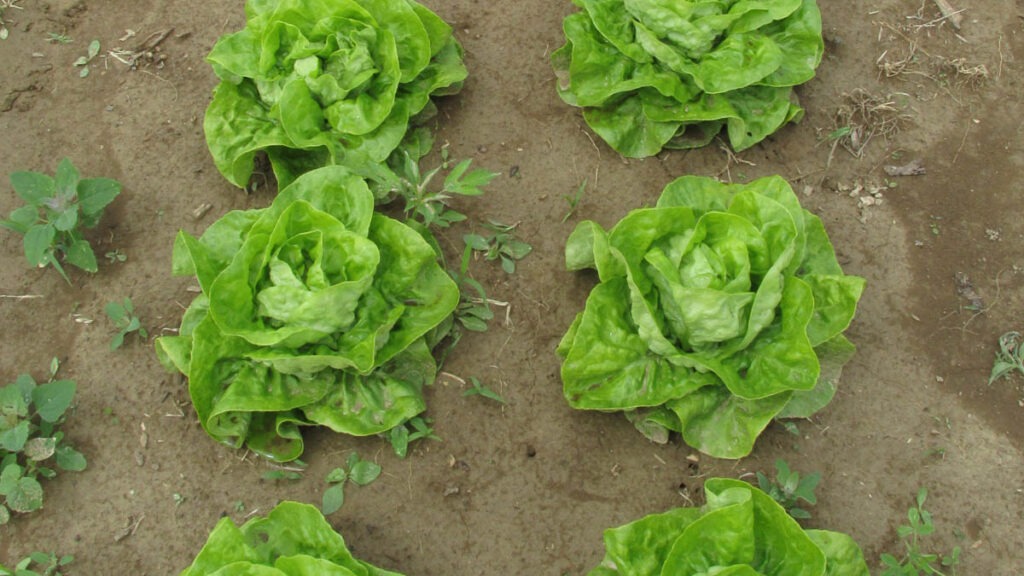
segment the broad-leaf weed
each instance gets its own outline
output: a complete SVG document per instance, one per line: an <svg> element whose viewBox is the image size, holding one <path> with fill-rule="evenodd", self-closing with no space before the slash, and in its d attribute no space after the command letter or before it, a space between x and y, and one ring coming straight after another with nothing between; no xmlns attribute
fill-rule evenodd
<svg viewBox="0 0 1024 576"><path fill-rule="evenodd" d="M29 171L20 171L10 174L10 181L15 193L27 204L14 210L7 219L0 220L0 226L23 235L25 257L32 266L41 267L52 265L70 283L61 260L88 272L95 273L98 269L96 257L89 242L83 236L82 229L96 226L105 208L121 193L121 186L117 181L106 178L82 178L69 159L65 158L58 165L55 176Z"/></svg>
<svg viewBox="0 0 1024 576"><path fill-rule="evenodd" d="M0 388L0 524L8 523L12 513L30 513L43 507L43 489L38 478L54 478L58 474L52 465L66 471L80 471L86 468L86 458L63 441L64 433L58 430L74 397L76 385L72 380L54 380L59 364L53 359L48 382L39 385L29 374L22 374L12 383Z"/></svg>

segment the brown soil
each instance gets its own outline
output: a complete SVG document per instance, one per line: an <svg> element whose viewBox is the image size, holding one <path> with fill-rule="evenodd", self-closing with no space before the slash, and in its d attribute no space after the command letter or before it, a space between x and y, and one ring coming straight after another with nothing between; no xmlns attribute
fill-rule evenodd
<svg viewBox="0 0 1024 576"><path fill-rule="evenodd" d="M319 503L325 474L354 450L381 463L385 475L367 487L349 489L345 507L330 518L360 557L406 574L583 574L602 558L601 530L699 498L704 477L747 477L783 457L797 470L825 475L810 525L851 533L876 568L881 552L901 553L896 531L919 486L927 486L938 529L925 548L944 552L962 546L961 575L1024 574L1024 390L1019 376L987 385L999 334L1022 327L1024 208L1016 176L1024 167L1024 103L1019 64L1024 56L1020 3L979 0L969 5L959 30L940 20L933 2L822 2L829 51L817 78L799 90L807 117L731 162L720 147L626 162L588 132L578 112L559 101L547 57L562 41L560 24L570 2L449 0L427 3L452 24L466 49L471 76L462 93L443 102L438 140L450 142L453 155L505 173L484 195L458 204L475 221L515 222L535 250L512 276L483 261L471 268L493 297L511 303L510 323L463 340L444 369L461 377L477 376L510 400L504 407L476 396L462 397L465 386L443 378L429 392L429 413L443 442L419 442L406 460L395 459L385 441L310 432L303 480L277 483L260 480L267 464L209 441L193 416L183 381L162 371L149 344L132 340L120 351L107 349L112 329L102 309L109 300L130 296L152 336L177 326L192 280L170 276L171 243L179 227L197 234L228 209L265 206L272 190L247 195L226 183L209 160L200 124L216 78L203 58L218 36L245 24L240 2L22 0L3 13L11 35L0 43L0 174L23 169L52 172L61 156L71 157L84 175L116 177L125 189L89 236L99 255L117 249L128 256L124 263L103 262L96 276L73 272L70 286L54 271L28 269L16 234L0 233L0 291L6 296L35 294L39 299L0 299L0 381L28 371L41 377L52 356L62 359L62 374L79 382L77 405L65 428L69 437L89 458L89 470L46 483L46 509L0 528L0 562L8 563L38 548L76 556L67 574L174 574L189 564L219 516L269 510L280 498ZM563 271L563 241L581 218L611 225L631 209L652 202L667 182L686 173L742 180L778 173L792 181L807 208L822 216L848 273L865 276L869 283L849 335L859 348L835 401L794 435L773 424L748 459L727 462L699 456L676 440L664 446L650 444L619 415L575 412L562 399L555 345L584 301L594 278ZM906 119L897 125L884 109L873 121L898 131L874 136L858 159L828 139L836 114L857 90L893 104ZM106 53L173 27L157 53L131 69ZM85 79L72 64L94 38L104 46ZM927 172L917 176L887 177L883 166L920 159ZM585 178L589 183L577 213L563 224L567 200ZM985 306L977 312L954 278L965 274ZM20 204L7 184L0 184L0 214ZM881 190L882 203L863 206L871 189ZM47 43L48 33L67 34L71 44ZM476 223L447 235L452 247ZM203 202L214 207L198 220L191 213Z"/></svg>

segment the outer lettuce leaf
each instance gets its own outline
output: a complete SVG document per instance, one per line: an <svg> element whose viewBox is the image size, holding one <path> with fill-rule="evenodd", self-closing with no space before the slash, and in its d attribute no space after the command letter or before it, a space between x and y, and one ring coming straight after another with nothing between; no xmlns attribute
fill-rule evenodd
<svg viewBox="0 0 1024 576"><path fill-rule="evenodd" d="M457 93L466 75L461 45L453 38L451 28L432 12L413 0L249 0L246 5L247 28L219 39L207 58L221 82L206 113L204 128L213 160L223 175L236 186L245 187L252 174L255 153L266 152L282 189L306 171L328 164L342 164L364 176L383 182L392 177L384 163L402 144L412 126L433 114L430 97Z"/></svg>
<svg viewBox="0 0 1024 576"><path fill-rule="evenodd" d="M701 508L680 508L647 517L624 526L604 531L606 555L600 566L589 572L589 576L604 576L618 574L637 576L696 576L709 574L739 576L868 576L868 569L857 543L844 534L820 530L804 530L768 495L745 482L722 478L711 478L705 484L707 504Z"/></svg>
<svg viewBox="0 0 1024 576"><path fill-rule="evenodd" d="M265 209L232 212L212 225L199 240L181 232L175 246L174 269L177 274L196 274L203 292L186 311L178 336L159 338L156 346L164 365L188 375L190 395L201 424L212 437L234 447L247 447L274 460L287 461L300 456L303 446L299 426L317 424L354 435L373 435L399 425L424 410L423 387L432 382L438 369L430 351L437 343L436 330L448 325L459 298L458 289L439 264L437 253L419 231L373 211L374 198L363 180L341 167L325 167L301 176Z"/></svg>
<svg viewBox="0 0 1024 576"><path fill-rule="evenodd" d="M184 570L180 576L234 575L301 576L323 575L334 576L402 576L397 573L383 570L353 557L340 534L334 531L317 508L306 504L286 501L279 504L265 517L257 517L238 527L228 517L220 520L190 567Z"/></svg>
<svg viewBox="0 0 1024 576"><path fill-rule="evenodd" d="M819 219L803 209L789 185L779 177L760 179L745 185L729 185L698 177L683 177L667 185L655 208L634 210L607 232L594 222L581 222L566 243L566 259L569 270L595 268L601 281L559 345L565 397L574 408L644 412L629 416L647 435L663 438L668 430L679 432L687 443L715 457L739 458L749 453L758 435L774 417L806 417L830 402L843 365L852 356L853 346L841 335L851 321L864 285L862 278L844 276Z"/></svg>
<svg viewBox="0 0 1024 576"><path fill-rule="evenodd" d="M577 0L583 11L568 15L562 24L567 43L552 54L552 64L559 79L558 93L569 105L583 107L586 122L617 151L628 157L652 156L664 148L688 148L706 145L725 126L732 147L741 151L765 139L786 123L800 120L802 113L791 88L811 80L824 52L820 14L815 0L751 1Z"/></svg>

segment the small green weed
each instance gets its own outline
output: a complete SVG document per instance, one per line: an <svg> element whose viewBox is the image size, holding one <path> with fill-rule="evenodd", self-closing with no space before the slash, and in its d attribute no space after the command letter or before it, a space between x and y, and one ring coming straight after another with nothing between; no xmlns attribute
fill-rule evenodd
<svg viewBox="0 0 1024 576"><path fill-rule="evenodd" d="M322 496L321 512L325 515L332 514L341 508L344 502L344 485L348 480L360 486L369 485L380 476L382 470L380 466L374 462L361 459L358 453L353 452L346 461L346 467L338 467L329 472L325 479L329 486Z"/></svg>
<svg viewBox="0 0 1024 576"><path fill-rule="evenodd" d="M47 42L56 44L60 44L64 45L68 44L72 42L71 38L65 34L61 33L55 33L51 32L47 34Z"/></svg>
<svg viewBox="0 0 1024 576"><path fill-rule="evenodd" d="M0 526L11 519L11 512L29 513L41 508L43 504L43 489L37 478L53 478L58 474L49 462L52 458L57 468L66 471L80 471L86 468L86 458L63 441L64 433L58 430L74 397L76 385L72 380L54 380L59 368L59 363L55 357L51 363L48 382L39 385L29 374L19 375L15 382L0 388Z"/></svg>
<svg viewBox="0 0 1024 576"><path fill-rule="evenodd" d="M0 576L63 576L61 569L74 561L74 557L70 555L58 556L54 553L33 552L27 557L18 562L12 569L0 565Z"/></svg>
<svg viewBox="0 0 1024 576"><path fill-rule="evenodd" d="M484 225L491 233L486 236L475 234L468 234L463 237L464 241L473 251L482 253L487 261L500 260L502 269L507 273L511 274L515 272L516 262L529 254L532 250L532 245L515 238L515 230L518 224L508 225L494 221L490 221Z"/></svg>
<svg viewBox="0 0 1024 576"><path fill-rule="evenodd" d="M463 392L462 396L466 397L474 395L478 395L504 405L508 403L504 399L504 398L481 382L478 378L472 376L468 378L471 388Z"/></svg>
<svg viewBox="0 0 1024 576"><path fill-rule="evenodd" d="M889 554L881 554L881 560L885 569L880 576L917 576L921 575L950 576L955 575L961 551L960 547L955 547L950 555L946 556L925 553L920 550L920 538L932 534L935 530L931 513L925 510L924 506L927 496L927 488L921 487L917 495L915 505L908 509L908 517L909 525L901 525L896 531L907 551L902 561Z"/></svg>
<svg viewBox="0 0 1024 576"><path fill-rule="evenodd" d="M418 416L411 419L404 424L391 429L388 433L388 439L396 455L400 458L406 458L409 443L424 438L438 441L442 440L434 432L431 426L432 420L428 418Z"/></svg>
<svg viewBox="0 0 1024 576"><path fill-rule="evenodd" d="M398 171L397 195L405 200L404 212L408 218L414 219L428 228L434 226L445 228L456 222L464 221L466 216L448 206L448 201L455 196L478 196L483 194L483 187L500 174L482 169L469 170L472 160L468 159L461 161L451 168L453 161L449 157L449 153L447 144L441 148L441 164L423 174L412 155L406 154L404 163ZM440 172L450 168L440 191L429 191L430 184Z"/></svg>
<svg viewBox="0 0 1024 576"><path fill-rule="evenodd" d="M66 280L70 282L60 262L59 255L68 263L88 272L96 272L98 268L96 258L90 244L82 235L82 229L95 227L105 208L121 191L121 185L115 180L104 178L82 179L70 160L65 158L58 165L55 177L35 172L21 171L11 174L10 181L15 192L27 204L12 211L8 219L0 220L0 226L23 235L25 256L30 264L37 267L54 266Z"/></svg>
<svg viewBox="0 0 1024 576"><path fill-rule="evenodd" d="M990 385L997 380L1006 376L1015 371L1019 371L1024 376L1024 343L1021 342L1021 333L1014 331L1010 331L1001 335L999 339L999 348L989 377L988 384Z"/></svg>
<svg viewBox="0 0 1024 576"><path fill-rule="evenodd" d="M96 58L100 51L101 47L99 41L94 39L89 43L86 56L80 56L73 64L74 67L80 67L79 77L83 78L87 77L90 72L89 64Z"/></svg>
<svg viewBox="0 0 1024 576"><path fill-rule="evenodd" d="M106 305L105 310L108 317L118 331L111 340L110 349L115 350L121 347L124 342L125 337L132 332L137 332L142 339L148 338L148 334L145 328L141 326L141 322L134 312L133 304L130 298L126 297L122 302L113 301Z"/></svg>
<svg viewBox="0 0 1024 576"><path fill-rule="evenodd" d="M455 318L461 326L467 330L478 332L485 332L488 327L487 322L493 319L494 314L490 306L490 301L482 284L470 276L468 272L469 263L472 256L472 247L467 244L464 250L458 272L450 269L449 273L456 282L460 291L460 301L455 312ZM461 337L457 333L452 336L456 341Z"/></svg>
<svg viewBox="0 0 1024 576"><path fill-rule="evenodd" d="M584 195L588 180L584 179L579 186L573 196L564 196L569 205L569 209L560 222L564 223L575 214Z"/></svg>
<svg viewBox="0 0 1024 576"><path fill-rule="evenodd" d="M756 473L760 489L771 497L777 502L795 519L807 519L811 517L809 512L798 506L800 499L811 505L817 504L814 492L821 479L821 474L816 472L802 477L798 472L790 470L786 461L778 458L775 463L776 475L774 482L761 472Z"/></svg>
<svg viewBox="0 0 1024 576"><path fill-rule="evenodd" d="M118 263L122 263L127 260L127 256L119 249L114 249L116 250L106 252L105 257L110 264Z"/></svg>
<svg viewBox="0 0 1024 576"><path fill-rule="evenodd" d="M831 142L837 141L844 137L848 136L852 132L852 128L849 126L843 126L834 130L827 135L827 140Z"/></svg>

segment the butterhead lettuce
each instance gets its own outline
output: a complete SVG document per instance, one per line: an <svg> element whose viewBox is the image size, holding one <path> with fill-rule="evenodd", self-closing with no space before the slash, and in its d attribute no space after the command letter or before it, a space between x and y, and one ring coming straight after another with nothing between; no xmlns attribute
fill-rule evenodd
<svg viewBox="0 0 1024 576"><path fill-rule="evenodd" d="M862 278L844 275L820 219L803 209L789 185L780 177L763 178L747 184L725 184L708 178L685 176L667 185L654 208L634 210L608 231L592 221L581 222L567 240L566 260L569 270L596 269L600 281L558 346L565 397L574 408L623 412L652 439L666 439L668 431L680 432L686 443L714 457L739 458L749 454L758 435L774 417L808 417L831 401L842 365L852 356L853 346L842 334L852 320L864 283Z"/></svg>
<svg viewBox="0 0 1024 576"><path fill-rule="evenodd" d="M785 509L763 492L742 481L714 477L704 483L707 504L700 508L680 508L646 517L632 523L604 531L606 554L601 564L589 572L589 576L704 576L870 576L861 549L847 534L823 530L805 530L786 513Z"/></svg>
<svg viewBox="0 0 1024 576"><path fill-rule="evenodd" d="M219 171L236 186L243 187L249 182L256 152L266 152L282 189L301 173L329 164L342 164L364 175L376 177L387 158L400 146L413 125L435 113L430 97L456 93L467 75L461 45L453 38L450 26L431 11L413 0L249 0L246 4L247 25L243 30L221 37L207 57L221 81L205 114L204 129L208 146Z"/></svg>
<svg viewBox="0 0 1024 576"><path fill-rule="evenodd" d="M344 576L402 576L398 573L384 570L353 557L341 535L335 532L320 512L313 506L284 500L264 517L250 519L239 527L229 518L222 518L211 532L206 543L190 567L184 570L179 576L300 576L321 575Z"/></svg>
<svg viewBox="0 0 1024 576"><path fill-rule="evenodd" d="M285 461L299 457L303 449L300 425L322 425L352 435L374 435L399 425L426 409L422 388L433 382L437 368L431 349L447 333L460 291L441 266L434 248L416 229L374 211L374 198L363 179L337 165L308 172L280 192L269 208L230 212L210 226L198 240L182 231L176 239L173 261L175 275L196 275L202 292L184 314L178 336L158 338L156 350L165 364L187 375L192 403L207 434L231 447L245 446L274 460Z"/></svg>
<svg viewBox="0 0 1024 576"><path fill-rule="evenodd" d="M644 157L657 154L664 148L692 148L706 145L724 129L733 148L738 151L755 145L787 123L801 119L803 113L791 88L812 79L823 54L820 11L813 0L573 0L582 10L566 17L563 26L567 43L552 54L552 63L559 80L557 90L566 103L584 108L584 121L615 150L626 157Z"/></svg>

